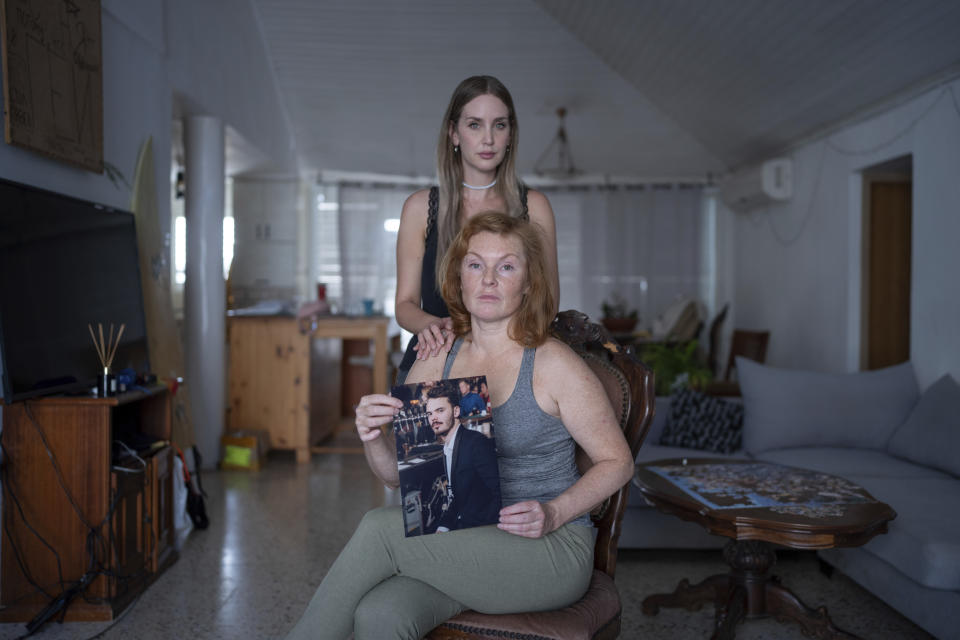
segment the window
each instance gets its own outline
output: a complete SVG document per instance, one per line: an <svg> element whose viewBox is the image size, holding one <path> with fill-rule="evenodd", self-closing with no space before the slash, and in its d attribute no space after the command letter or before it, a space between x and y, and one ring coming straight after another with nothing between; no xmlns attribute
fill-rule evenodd
<svg viewBox="0 0 960 640"><path fill-rule="evenodd" d="M179 317L183 316L183 295L186 278L187 246L186 236L187 232L185 213L185 198L174 196L171 201L171 210L173 221L172 245L171 250L173 257L173 268L171 290L175 315ZM228 278L234 255L235 235L232 200L232 179L228 178L225 185L225 202L223 224L223 268L224 278Z"/></svg>
<svg viewBox="0 0 960 640"><path fill-rule="evenodd" d="M602 302L616 291L640 311L641 328L650 328L655 318L680 296L701 300L710 290L705 281L713 277L709 254L703 253L710 240L709 217L704 215L704 198L702 188L673 185L640 186L556 188L542 188L550 201L556 217L560 289L559 309L579 309L599 321ZM328 298L335 309L360 314L362 298L374 298L376 307L393 316L396 285L396 229L403 204L416 185L367 185L343 184L339 186L321 185L317 188L313 252L315 281L327 283Z"/></svg>

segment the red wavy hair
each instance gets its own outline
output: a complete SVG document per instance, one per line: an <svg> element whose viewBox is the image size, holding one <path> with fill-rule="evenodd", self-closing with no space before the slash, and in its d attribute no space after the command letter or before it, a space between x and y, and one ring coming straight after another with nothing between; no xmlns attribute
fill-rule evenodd
<svg viewBox="0 0 960 640"><path fill-rule="evenodd" d="M544 252L541 235L534 223L496 211L479 213L470 218L451 243L441 262L439 271L442 276L440 292L448 307L455 335L459 337L468 334L471 329L470 313L463 304L460 272L462 262L469 249L470 240L479 233L487 232L502 236L512 236L520 239L526 262L526 278L527 292L510 322L509 333L511 338L525 347L535 347L543 344L549 335L549 325L553 318L551 312L555 304L544 266Z"/></svg>

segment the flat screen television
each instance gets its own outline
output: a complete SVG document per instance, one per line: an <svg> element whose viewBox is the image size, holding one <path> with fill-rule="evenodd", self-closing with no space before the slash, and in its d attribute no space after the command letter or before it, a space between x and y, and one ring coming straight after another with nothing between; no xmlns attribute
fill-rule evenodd
<svg viewBox="0 0 960 640"><path fill-rule="evenodd" d="M115 331L126 325L111 366L114 372L129 368L140 374L149 371L147 343L134 216L128 212L6 180L0 179L0 350L4 402L9 403L40 395L90 392L103 369L87 325L114 325Z"/></svg>

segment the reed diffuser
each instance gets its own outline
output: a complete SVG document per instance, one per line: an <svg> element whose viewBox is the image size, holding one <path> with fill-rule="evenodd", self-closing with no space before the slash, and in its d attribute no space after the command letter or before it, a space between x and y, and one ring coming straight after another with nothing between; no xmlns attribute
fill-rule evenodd
<svg viewBox="0 0 960 640"><path fill-rule="evenodd" d="M97 323L98 331L95 335L92 325L88 324L88 329L95 346L102 368L102 372L97 379L98 397L107 397L116 394L116 379L111 372L111 366L126 325L122 323L114 340L114 324L110 324L106 340L105 341L103 323Z"/></svg>

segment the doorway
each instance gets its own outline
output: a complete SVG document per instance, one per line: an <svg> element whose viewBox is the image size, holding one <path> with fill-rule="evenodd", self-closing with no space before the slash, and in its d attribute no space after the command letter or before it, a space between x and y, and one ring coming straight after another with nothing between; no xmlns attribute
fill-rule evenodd
<svg viewBox="0 0 960 640"><path fill-rule="evenodd" d="M863 238L864 254L863 312L864 325L863 329L864 343L861 352L861 369L878 369L903 362L910 359L910 322L912 235L912 156L904 156L867 169L864 173L864 196L865 208Z"/></svg>

